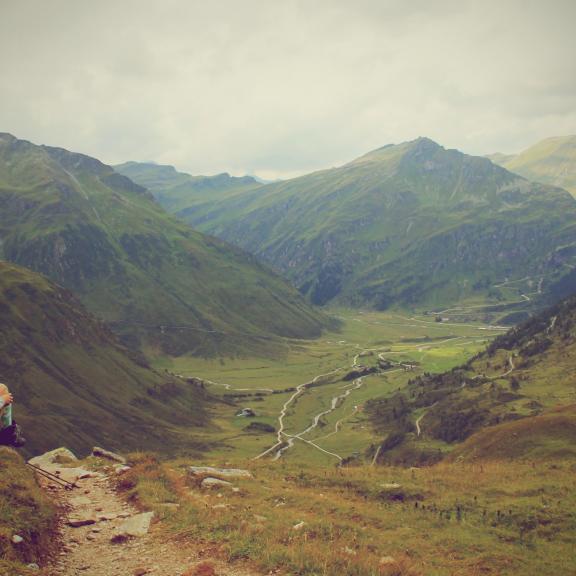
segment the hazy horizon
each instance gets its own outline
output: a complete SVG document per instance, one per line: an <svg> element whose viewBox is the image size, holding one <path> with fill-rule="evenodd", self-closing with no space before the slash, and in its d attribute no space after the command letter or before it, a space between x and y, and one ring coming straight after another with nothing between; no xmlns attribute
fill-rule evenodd
<svg viewBox="0 0 576 576"><path fill-rule="evenodd" d="M0 71L4 80L0 98L0 130L39 144L58 146L90 155L112 164L133 160L169 164L192 174L250 174L267 179L284 178L344 163L381 146L427 136L444 146L473 154L516 153L547 137L576 134L576 79L573 56L576 44L571 28L576 15L576 4L567 0L498 2L414 1L408 6L399 0L371 1L265 2L261 0L219 1L211 4L170 0L162 3L106 0L95 5L64 0L12 2L0 0Z"/></svg>

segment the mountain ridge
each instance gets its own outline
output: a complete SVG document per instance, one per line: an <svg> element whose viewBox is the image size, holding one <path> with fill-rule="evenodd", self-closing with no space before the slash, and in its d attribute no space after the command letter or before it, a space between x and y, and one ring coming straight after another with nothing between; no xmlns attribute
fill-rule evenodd
<svg viewBox="0 0 576 576"><path fill-rule="evenodd" d="M574 196L576 196L576 135L550 137L540 141L519 153L508 155L496 154L488 156L497 163L511 171L533 180L565 188Z"/></svg>
<svg viewBox="0 0 576 576"><path fill-rule="evenodd" d="M256 255L290 280L312 303L376 307L382 309L392 306L439 306L472 297L496 304L507 296L493 286L507 278L519 279L533 273L545 277L544 291L552 293L576 262L576 203L565 190L531 182L483 158L444 148L426 137L400 144L384 146L339 167L205 201L201 212L194 205L177 213L196 228L222 238Z"/></svg>
<svg viewBox="0 0 576 576"><path fill-rule="evenodd" d="M305 303L301 297L278 276L257 262L254 257L220 240L197 232L165 213L147 190L96 159L59 148L40 146L4 135L0 140L0 207L5 215L0 227L0 257L40 272L79 294L85 305L112 325L136 346L140 343L175 354L190 352L209 355L255 352L266 354L280 349L273 339L285 337L316 337L330 321Z"/></svg>

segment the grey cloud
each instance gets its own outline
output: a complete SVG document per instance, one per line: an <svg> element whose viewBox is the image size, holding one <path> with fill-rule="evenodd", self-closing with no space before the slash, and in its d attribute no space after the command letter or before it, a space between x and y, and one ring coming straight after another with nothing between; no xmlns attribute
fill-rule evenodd
<svg viewBox="0 0 576 576"><path fill-rule="evenodd" d="M473 153L512 152L550 135L576 132L575 36L572 31L576 10L573 0L487 0L481 3L462 0L315 0L118 1L80 2L76 0L0 0L0 130L13 132L17 136L82 151L112 163L133 159L171 163L192 173L247 172L273 177L291 175L343 162L384 144L428 135L443 144Z"/></svg>

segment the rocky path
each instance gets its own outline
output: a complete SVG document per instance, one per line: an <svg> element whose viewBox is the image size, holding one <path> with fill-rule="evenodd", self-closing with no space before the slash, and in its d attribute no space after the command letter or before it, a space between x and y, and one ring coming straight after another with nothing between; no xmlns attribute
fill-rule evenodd
<svg viewBox="0 0 576 576"><path fill-rule="evenodd" d="M113 488L113 478L117 473L105 474L61 468L50 466L50 470L69 480L75 481L77 487L72 490L66 490L55 483L42 478L42 485L55 496L63 511L59 528L59 538L61 542L61 552L55 563L41 573L46 576L143 576L147 574L154 576L249 576L256 574L245 569L232 567L216 559L204 558L201 547L192 542L172 542L163 533L159 524L155 522L152 513L142 513L121 498Z"/></svg>

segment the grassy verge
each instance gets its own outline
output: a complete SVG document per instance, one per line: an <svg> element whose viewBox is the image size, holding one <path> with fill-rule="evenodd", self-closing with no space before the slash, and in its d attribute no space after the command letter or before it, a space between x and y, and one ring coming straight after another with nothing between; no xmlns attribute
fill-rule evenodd
<svg viewBox="0 0 576 576"><path fill-rule="evenodd" d="M56 510L53 504L38 486L32 473L26 466L22 458L15 451L0 446L0 576L13 576L17 574L34 574L24 567L30 563L42 564L47 557L53 544L52 535L56 520ZM16 535L22 537L22 542L15 544L11 539Z"/></svg>
<svg viewBox="0 0 576 576"><path fill-rule="evenodd" d="M325 468L295 466L288 463L250 463L254 479L234 482L241 489L237 492L226 489L206 492L188 480L185 471L186 462L159 463L152 456L141 459L121 484L123 489L146 508L154 509L163 520L166 531L179 539L196 541L213 548L230 561L242 559L255 563L260 569L295 575L427 575L431 576L495 574L500 576L519 575L569 574L573 567L573 551L576 544L575 525L576 494L573 470L569 463L552 464L495 462L471 465L442 463L429 468L413 469L385 467Z"/></svg>

